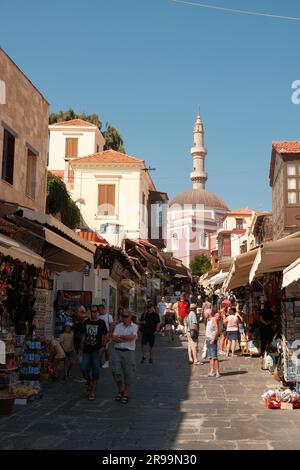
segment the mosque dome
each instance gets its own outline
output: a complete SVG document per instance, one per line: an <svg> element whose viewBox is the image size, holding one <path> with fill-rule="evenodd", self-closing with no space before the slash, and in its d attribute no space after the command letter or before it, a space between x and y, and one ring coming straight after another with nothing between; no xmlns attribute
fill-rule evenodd
<svg viewBox="0 0 300 470"><path fill-rule="evenodd" d="M172 198L169 202L169 206L171 207L176 204L181 206L185 205L190 205L195 206L200 204L205 206L206 208L219 209L226 211L228 211L227 204L217 195L203 188L194 189L195 188L187 190L181 192Z"/></svg>

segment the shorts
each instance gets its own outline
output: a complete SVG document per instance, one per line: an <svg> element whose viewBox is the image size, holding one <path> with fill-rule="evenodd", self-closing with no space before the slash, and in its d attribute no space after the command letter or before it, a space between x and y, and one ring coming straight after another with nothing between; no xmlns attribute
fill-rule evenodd
<svg viewBox="0 0 300 470"><path fill-rule="evenodd" d="M100 369L100 356L99 351L93 351L95 352L84 353L82 357L81 364L81 370L85 378L92 378L92 380L97 380L99 379Z"/></svg>
<svg viewBox="0 0 300 470"><path fill-rule="evenodd" d="M142 337L141 342L142 345L149 345L151 349L153 347L155 343L155 334L152 334L142 333Z"/></svg>
<svg viewBox="0 0 300 470"><path fill-rule="evenodd" d="M166 324L165 326L165 330L168 331L173 330L173 331L175 330L175 326L171 324Z"/></svg>
<svg viewBox="0 0 300 470"><path fill-rule="evenodd" d="M212 344L209 342L212 341L208 338L206 338L206 339L207 357L210 359L218 359L217 351L218 347L218 342L216 341Z"/></svg>
<svg viewBox="0 0 300 470"><path fill-rule="evenodd" d="M74 359L76 358L76 354L75 351L66 352L65 350L65 354L66 358L70 359Z"/></svg>
<svg viewBox="0 0 300 470"><path fill-rule="evenodd" d="M231 341L238 340L238 331L227 331L227 336L229 341Z"/></svg>
<svg viewBox="0 0 300 470"><path fill-rule="evenodd" d="M128 386L132 384L133 378L135 374L136 368L135 355L135 351L122 351L114 349L111 354L110 363L113 375L116 382L123 378L124 384Z"/></svg>

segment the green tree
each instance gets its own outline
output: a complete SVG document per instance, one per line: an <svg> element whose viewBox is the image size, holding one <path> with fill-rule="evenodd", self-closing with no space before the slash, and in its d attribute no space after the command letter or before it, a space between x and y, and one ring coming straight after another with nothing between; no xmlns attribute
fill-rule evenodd
<svg viewBox="0 0 300 470"><path fill-rule="evenodd" d="M110 149L125 153L124 143L122 138L121 135L118 130L107 123L106 125L106 129L103 133L103 135L105 139L105 143L104 150L108 150Z"/></svg>
<svg viewBox="0 0 300 470"><path fill-rule="evenodd" d="M89 122L97 126L101 131L102 125L101 120L97 114L88 114L82 113L78 114L70 107L67 111L60 110L55 113L51 113L49 117L49 124L55 124L56 122L73 120L74 119L81 119L85 121ZM106 128L102 133L105 139L105 143L104 150L108 150L110 149L125 153L124 143L119 130L107 123Z"/></svg>
<svg viewBox="0 0 300 470"><path fill-rule="evenodd" d="M211 268L211 264L209 259L204 255L197 255L190 263L190 268L193 276L200 276L204 274L210 270Z"/></svg>
<svg viewBox="0 0 300 470"><path fill-rule="evenodd" d="M73 201L70 196L63 181L59 178L48 171L47 180L47 191L46 208L46 212L52 214L56 216L60 216L61 221L70 228L73 229L77 228L80 224L81 217L79 208L77 206Z"/></svg>

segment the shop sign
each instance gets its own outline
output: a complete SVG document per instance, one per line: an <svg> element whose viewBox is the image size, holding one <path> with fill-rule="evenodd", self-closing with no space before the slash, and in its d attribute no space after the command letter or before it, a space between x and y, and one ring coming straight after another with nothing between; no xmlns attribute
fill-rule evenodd
<svg viewBox="0 0 300 470"><path fill-rule="evenodd" d="M53 308L50 303L51 299L51 292L46 289L35 289L35 299L34 309L36 313L34 320L35 325L37 334L48 336L52 336L53 332Z"/></svg>

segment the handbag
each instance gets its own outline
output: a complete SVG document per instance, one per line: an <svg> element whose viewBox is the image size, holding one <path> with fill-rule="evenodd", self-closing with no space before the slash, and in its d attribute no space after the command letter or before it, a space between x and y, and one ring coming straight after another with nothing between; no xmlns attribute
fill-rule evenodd
<svg viewBox="0 0 300 470"><path fill-rule="evenodd" d="M198 339L198 332L195 330L191 330L190 335L192 340L195 341Z"/></svg>

